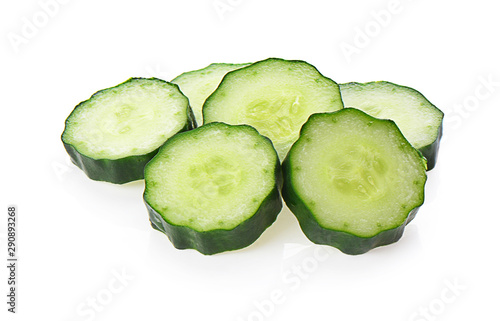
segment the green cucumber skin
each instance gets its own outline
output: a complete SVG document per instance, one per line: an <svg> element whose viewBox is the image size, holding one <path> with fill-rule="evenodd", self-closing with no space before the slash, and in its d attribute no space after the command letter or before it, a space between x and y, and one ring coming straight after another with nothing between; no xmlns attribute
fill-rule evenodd
<svg viewBox="0 0 500 321"><path fill-rule="evenodd" d="M211 255L227 251L242 249L254 243L267 228L273 224L281 210L283 206L280 193L282 179L280 165L278 160L275 171L276 181L276 186L264 200L257 211L254 215L231 230L226 230L220 229L208 231L197 231L189 227L177 225L171 223L164 219L162 215L149 204L144 197L144 202L148 210L151 226L155 229L167 235L167 236L176 249L194 249L205 255Z"/></svg>
<svg viewBox="0 0 500 321"><path fill-rule="evenodd" d="M144 178L143 168L158 151L158 149L148 154L128 157L114 160L106 159L93 159L80 153L71 145L64 143L64 147L70 156L72 162L82 170L90 179L98 181L104 181L116 184L122 184Z"/></svg>
<svg viewBox="0 0 500 321"><path fill-rule="evenodd" d="M186 131L197 128L199 125L196 120L192 109L188 104L187 112L188 116L186 126L178 132L181 132ZM180 92L180 88L177 86L179 89Z"/></svg>
<svg viewBox="0 0 500 321"><path fill-rule="evenodd" d="M73 146L64 142L63 144L72 162L82 170L90 179L98 181L104 181L116 184L124 184L132 181L139 180L144 178L144 167L156 154L158 152L159 148L147 154L132 156L114 160L108 159L94 159L82 154ZM178 132L181 132L193 129L195 125L190 107L188 111L189 117L187 124Z"/></svg>
<svg viewBox="0 0 500 321"><path fill-rule="evenodd" d="M422 155L426 158L427 162L427 171L431 170L436 166L440 143L443 133L443 118L441 122L436 140L429 145L422 147L418 149ZM410 90L427 99L422 93L415 89L410 87L404 86L389 82L385 81L376 81L372 83L386 83ZM350 83L339 84L340 88L350 86L357 86L369 84L370 83L348 82ZM434 107L434 108L439 110L442 114L444 119L444 113L431 103Z"/></svg>
<svg viewBox="0 0 500 321"><path fill-rule="evenodd" d="M95 159L87 156L81 153L73 146L65 142L63 138L67 125L67 121L79 106L89 100L99 95L106 90L118 87L127 82L137 79L145 79L143 78L129 78L128 80L115 86L97 91L87 100L80 103L76 106L67 118L65 124L65 129L61 135L61 139L66 150L70 157L71 161L85 173L90 179L98 181L104 181L116 184L123 184L137 180L144 179L144 167L156 154L161 146L155 150L147 154L131 156L119 159ZM188 116L185 126L177 133L190 130L196 128L197 124L195 120L194 114L189 104L186 111ZM173 84L180 91L178 84ZM157 79L157 81L166 82L163 80Z"/></svg>
<svg viewBox="0 0 500 321"><path fill-rule="evenodd" d="M224 230L220 229L216 230L200 232L188 227L175 225L168 222L153 208L145 201L146 206L148 210L152 227L166 234L176 249L194 249L205 255L211 255L227 251L235 250L247 247L256 241L260 236L276 219L282 208L282 203L278 187L276 187L266 198L257 211L252 217L231 230Z"/></svg>
<svg viewBox="0 0 500 321"><path fill-rule="evenodd" d="M308 239L314 243L328 245L335 247L346 254L357 255L365 253L376 247L386 245L397 242L402 236L406 225L414 218L420 207L419 205L410 211L405 222L399 226L392 229L383 231L372 237L360 237L347 232L333 230L322 227L315 219L313 214L295 191L291 182L287 177L291 177L291 169L289 156L287 157L282 165L284 180L284 184L282 190L282 196L287 206L296 217L302 230Z"/></svg>
<svg viewBox="0 0 500 321"><path fill-rule="evenodd" d="M437 162L438 153L439 151L440 143L443 133L443 124L441 121L441 124L439 128L438 136L435 141L431 144L421 148L419 150L426 159L427 161L427 171L428 171L432 170L435 166Z"/></svg>

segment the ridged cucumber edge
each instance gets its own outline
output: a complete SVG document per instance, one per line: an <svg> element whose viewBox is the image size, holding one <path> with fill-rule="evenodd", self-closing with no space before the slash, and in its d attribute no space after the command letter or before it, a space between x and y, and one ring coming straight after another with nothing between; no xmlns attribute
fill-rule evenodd
<svg viewBox="0 0 500 321"><path fill-rule="evenodd" d="M291 169L289 165L289 158L287 157L282 165L284 180L282 191L283 198L287 206L296 217L303 232L310 241L314 243L332 246L349 255L357 255L365 253L377 247L394 243L398 241L402 236L406 225L415 218L416 214L423 203L409 211L407 218L402 224L394 228L380 232L376 235L372 237L363 237L357 236L351 233L324 228L318 223L310 210L295 191L290 180L285 178L291 175Z"/></svg>
<svg viewBox="0 0 500 321"><path fill-rule="evenodd" d="M431 144L426 146L419 149L418 149L425 158L427 161L427 171L433 170L432 169L436 166L439 151L440 143L443 133L443 120L442 120L438 131L438 135L435 141Z"/></svg>
<svg viewBox="0 0 500 321"><path fill-rule="evenodd" d="M199 69L187 71L180 74L171 80L170 83L175 83L184 77L189 76L196 75L204 70L219 66L229 66L236 67L241 66L241 68L251 65L253 63L212 63L200 69Z"/></svg>
<svg viewBox="0 0 500 321"><path fill-rule="evenodd" d="M270 193L263 201L255 214L231 230L227 230L219 229L207 231L198 231L186 226L176 225L169 222L155 209L149 204L143 194L143 199L148 211L151 225L155 229L165 234L176 249L194 249L205 255L211 255L223 252L241 249L253 244L262 234L275 221L283 206L280 193L282 177L279 159L275 168L275 173L276 185Z"/></svg>
<svg viewBox="0 0 500 321"><path fill-rule="evenodd" d="M72 162L78 167L91 179L97 181L104 181L116 184L124 184L132 181L139 180L144 178L144 167L156 154L160 150L161 146L151 152L141 155L136 155L118 159L94 159L78 151L76 147L64 141L64 134L66 130L68 120L78 107L82 104L92 99L97 95L106 90L117 87L125 83L135 79L154 79L163 82L167 81L155 78L150 78L132 77L127 80L115 86L103 89L96 92L88 99L79 103L72 111L65 121L65 128L60 137L65 149L69 155ZM188 104L186 112L187 114L187 120L185 126L176 133L178 133L190 130L196 128L197 126L192 109ZM177 84L169 83L175 86L182 93Z"/></svg>
<svg viewBox="0 0 500 321"><path fill-rule="evenodd" d="M137 180L144 179L144 167L157 153L159 151L160 147L149 153L141 155L136 155L118 159L95 159L87 156L81 153L72 145L66 143L62 140L65 148L70 157L71 161L78 167L91 179L97 181L104 181L116 184L122 184ZM187 131L193 129L193 123L189 122L179 132Z"/></svg>
<svg viewBox="0 0 500 321"><path fill-rule="evenodd" d="M334 230L322 227L315 218L311 211L296 192L290 179L292 170L290 164L291 149L282 164L282 168L283 185L281 191L282 197L285 203L295 217L296 217L303 232L310 241L314 243L332 246L349 255L357 255L365 253L377 247L391 244L396 242L402 237L405 226L411 222L416 216L417 212L424 203L425 198L425 194L422 195L420 204L409 210L405 221L400 225L391 229L385 230L372 237L361 237L348 232ZM386 121L393 123L395 128L399 131L400 135L404 137L399 128L393 120ZM300 131L301 135L309 123L309 119L303 126ZM420 156L425 164L425 158L418 149L414 149ZM309 117L317 117L321 114L314 114ZM376 118L367 114L369 117Z"/></svg>
<svg viewBox="0 0 500 321"><path fill-rule="evenodd" d="M342 92L342 87L357 86L361 86L374 83L385 83L389 84L406 89L407 90L415 92L420 95L429 102L429 104L437 110L442 114L441 122L438 131L436 139L430 144L426 146L422 147L418 149L421 153L427 160L427 171L431 170L436 166L440 143L443 134L443 130L444 112L432 103L419 91L411 87L406 86L397 84L387 81L373 81L371 82L362 83L358 82L351 82L339 84L340 91ZM355 106L351 108L356 108Z"/></svg>
<svg viewBox="0 0 500 321"><path fill-rule="evenodd" d="M210 109L208 107L211 103L211 101L215 99L215 92L220 88L224 81L233 76L233 73L239 72L248 68L254 67L256 65L264 64L270 61L278 61L290 63L304 63L314 68L317 73L328 81L332 83L332 85L337 87L339 95L339 99L342 104L342 108L341 109L345 107L343 103L339 84L337 82L321 73L318 68L310 63L304 60L295 59L293 60L284 59L284 58L271 57L262 60L251 63L241 68L236 69L225 74L218 87L214 90L210 96L208 96L203 105L202 111L203 119L204 124L208 124L205 121L205 116L206 110ZM205 104L207 107L205 109Z"/></svg>
<svg viewBox="0 0 500 321"><path fill-rule="evenodd" d="M203 68L182 73L169 82L178 86L182 93L182 88L180 88L181 84L178 84L185 78L189 78L197 75L209 69L216 67L231 67L237 69L248 66L252 63L211 63L211 64ZM203 115L202 111L203 103L201 105L200 115L199 120L195 115L195 106L190 102L193 113L193 120L199 125L203 124ZM183 93L189 100L191 99L188 95L183 92ZM208 96L204 98L206 99L208 97Z"/></svg>

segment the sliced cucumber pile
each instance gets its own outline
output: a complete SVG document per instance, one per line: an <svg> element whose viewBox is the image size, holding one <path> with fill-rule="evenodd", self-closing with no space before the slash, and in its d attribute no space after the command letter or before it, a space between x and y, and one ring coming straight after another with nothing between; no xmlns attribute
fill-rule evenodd
<svg viewBox="0 0 500 321"><path fill-rule="evenodd" d="M219 86L205 102L203 109L204 123L217 122L224 122L230 124L247 124L253 126L263 135L271 139L281 160L284 159L290 147L298 137L301 126L311 114L321 112L331 112L343 108L338 85L332 80L321 75L315 67L303 61L294 61L271 58L228 73L223 79Z"/></svg>
<svg viewBox="0 0 500 321"><path fill-rule="evenodd" d="M229 72L250 65L248 64L238 64L218 63L214 63L202 69L186 72L178 76L171 81L179 86L183 94L187 96L196 119L196 123L200 125L203 124L202 108L205 101L220 83L225 74Z"/></svg>
<svg viewBox="0 0 500 321"><path fill-rule="evenodd" d="M177 249L192 248L204 254L211 254L243 248L253 243L275 220L282 207L278 184L281 173L278 157L269 139L262 136L253 128L245 125L233 126L221 123L211 123L191 131L179 134L169 139L159 152L146 166L144 199L148 209L152 226L166 234Z"/></svg>
<svg viewBox="0 0 500 321"><path fill-rule="evenodd" d="M91 179L121 184L135 180L142 179L145 164L155 155L161 145L169 138L175 134L192 128L192 114L187 98L182 94L177 86L155 78L132 78L118 86L102 90L96 93L89 99L77 105L67 119L62 138L65 147L73 162L87 174Z"/></svg>
<svg viewBox="0 0 500 321"><path fill-rule="evenodd" d="M305 235L313 242L333 246L348 254L361 254L375 247L396 242L402 235L405 226L414 216L424 200L424 188L426 180L426 172L425 161L419 152L407 141L393 121L374 118L357 109L347 108L337 112L312 115L302 129L300 137L291 149L283 165L284 184L282 194L287 205L297 218Z"/></svg>
<svg viewBox="0 0 500 321"><path fill-rule="evenodd" d="M424 201L424 190L428 171L435 166L442 132L444 114L416 90L388 82L348 83L340 85L323 75L313 66L304 61L270 58L251 64L212 64L204 68L184 73L173 79L171 83L159 79L132 78L118 86L102 90L77 106L67 118L62 140L71 160L92 179L120 184L145 178L144 200L152 227L166 234L175 248L196 250L207 255L244 248L255 242L276 219L282 208L281 195L297 219L304 233L312 242L333 246L348 254L362 254L376 247L398 241ZM197 128L195 118L203 126Z"/></svg>
<svg viewBox="0 0 500 321"><path fill-rule="evenodd" d="M426 157L427 161L428 170L433 169L436 163L439 146L442 133L442 128L444 113L432 104L419 92L411 88L398 85L389 82L381 81L377 82L361 83L348 83L340 85L341 92L343 101L346 107L353 107L362 110L370 115L378 118L394 120L408 141Z"/></svg>

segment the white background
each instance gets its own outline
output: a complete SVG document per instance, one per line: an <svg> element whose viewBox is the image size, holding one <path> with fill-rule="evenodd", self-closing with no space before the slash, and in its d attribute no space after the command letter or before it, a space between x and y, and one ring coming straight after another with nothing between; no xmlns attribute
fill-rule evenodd
<svg viewBox="0 0 500 321"><path fill-rule="evenodd" d="M500 83L499 8L491 1L372 0L368 1L214 0L184 1L65 1L44 8L40 1L3 1L0 7L1 141L1 257L6 257L7 205L18 206L18 314L7 313L7 268L1 268L1 320L384 320L499 320L500 263L498 158ZM386 80L416 88L446 113L445 132L437 167L429 173L424 205L399 242L359 256L348 256L333 248L311 244L302 233L294 216L286 209L256 243L242 250L206 257L193 250L175 250L165 235L151 229L142 199L143 180L121 186L92 181L71 163L60 140L65 120L75 105L96 91L117 84L133 76L153 76L169 80L183 72L204 67L213 62L251 62L270 57L307 60L336 82Z"/></svg>

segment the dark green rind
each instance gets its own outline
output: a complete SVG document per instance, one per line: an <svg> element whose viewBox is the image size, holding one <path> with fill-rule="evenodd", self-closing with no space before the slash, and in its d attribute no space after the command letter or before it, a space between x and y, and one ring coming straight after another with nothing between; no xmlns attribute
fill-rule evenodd
<svg viewBox="0 0 500 321"><path fill-rule="evenodd" d="M225 230L221 229L206 231L197 231L189 227L176 225L169 222L144 199L149 215L152 227L166 234L176 249L194 249L205 255L211 255L227 251L240 249L248 246L255 242L260 236L276 219L282 208L282 203L277 183L277 185L273 190L265 199L257 211L254 215L231 230Z"/></svg>
<svg viewBox="0 0 500 321"><path fill-rule="evenodd" d="M185 127L178 132L188 131L192 129L194 129L198 127L192 108L188 105L188 107L187 111L188 117L187 122Z"/></svg>
<svg viewBox="0 0 500 321"><path fill-rule="evenodd" d="M144 179L144 167L156 154L160 150L158 148L150 153L113 160L109 159L94 159L85 155L80 153L75 147L63 141L63 144L72 162L82 170L90 179L98 181L104 181L116 184L122 184L137 180ZM191 122L178 132L186 131L192 129Z"/></svg>
<svg viewBox="0 0 500 321"><path fill-rule="evenodd" d="M150 205L146 196L148 188L148 180L145 181L145 190L143 194L143 199L148 211L151 225L153 228L165 234L176 249L194 249L205 255L211 255L223 252L241 249L253 244L268 227L275 221L283 206L280 192L282 188L283 180L281 165L276 151L276 161L274 169L275 187L263 201L256 212L249 218L231 230L219 229L207 231L199 231L187 226L177 225L170 222L162 216L160 212ZM259 134L256 129L248 125L230 125L218 122L207 123L202 127L218 126L221 124L233 127L247 127L266 140L272 145L272 141L268 138ZM188 133L182 133L171 137L167 141L160 149L168 148L168 144L183 138L183 135L188 135Z"/></svg>
<svg viewBox="0 0 500 321"><path fill-rule="evenodd" d="M159 149L145 155L133 156L114 160L106 159L93 159L78 152L78 150L72 146L63 142L64 146L70 157L72 162L82 170L90 179L98 181L104 181L116 184L122 184L144 178L144 166L152 159Z"/></svg>
<svg viewBox="0 0 500 321"><path fill-rule="evenodd" d="M443 123L442 121L438 131L438 136L435 141L431 144L426 146L419 149L418 149L426 159L427 161L427 171L428 171L432 170L435 166L437 162L438 153L439 151L440 143L443 133Z"/></svg>
<svg viewBox="0 0 500 321"><path fill-rule="evenodd" d="M296 217L300 225L302 230L308 239L314 243L319 244L329 245L337 248L344 253L352 255L357 255L365 253L376 247L391 244L396 242L402 237L405 226L411 222L415 217L419 209L424 204L424 194L422 194L421 203L410 210L405 221L400 225L391 229L382 231L372 237L361 237L348 232L330 229L321 226L317 221L312 212L294 189L291 177L292 177L291 155L293 150L293 145L282 164L283 186L281 191L283 199L290 210ZM313 117L320 117L325 114L334 114L343 110L332 113L312 114L309 119ZM399 131L400 135L404 137L393 120L386 120ZM301 135L309 125L308 120L301 129ZM362 112L370 118L378 119L374 117ZM416 153L422 154L418 150L414 149ZM422 159L423 163L426 160Z"/></svg>
<svg viewBox="0 0 500 321"><path fill-rule="evenodd" d="M427 171L431 170L436 166L437 160L440 144L443 132L443 123L444 113L427 99L422 93L415 89L410 87L404 86L389 82L385 81L373 81L375 82L360 83L356 82L352 82L340 84L339 85L340 90L342 94L342 87L357 86L362 86L373 83L387 83L396 86L401 87L414 92L422 96L426 100L437 110L441 112L442 116L440 127L439 127L437 136L433 143L418 149L427 160ZM355 106L344 106L347 107L357 108Z"/></svg>
<svg viewBox="0 0 500 321"><path fill-rule="evenodd" d="M347 232L328 229L323 227L318 223L310 210L295 191L291 182L291 170L289 157L287 157L283 164L284 185L282 191L283 198L287 206L296 217L302 230L308 239L314 243L319 244L329 245L337 248L344 253L352 255L359 255L367 252L373 248L397 242L402 237L405 227L415 216L420 206L412 209L404 223L395 228L383 231L372 237L361 237Z"/></svg>
<svg viewBox="0 0 500 321"><path fill-rule="evenodd" d="M104 181L116 184L123 184L137 180L144 179L144 167L156 154L159 150L161 146L153 151L147 154L131 156L119 159L95 159L87 156L81 153L71 144L67 144L64 140L64 130L61 139L66 150L70 157L71 161L85 173L90 179L98 181ZM192 110L188 104L187 113L187 120L185 125L178 133L190 130L196 128L196 122ZM115 88L129 81L142 78L131 78L125 82L110 88ZM72 112L67 118L65 124L71 116L71 115L84 101L77 105ZM94 93L89 100L109 88ZM178 88L180 90L176 84L171 84ZM165 81L157 79L159 81Z"/></svg>

